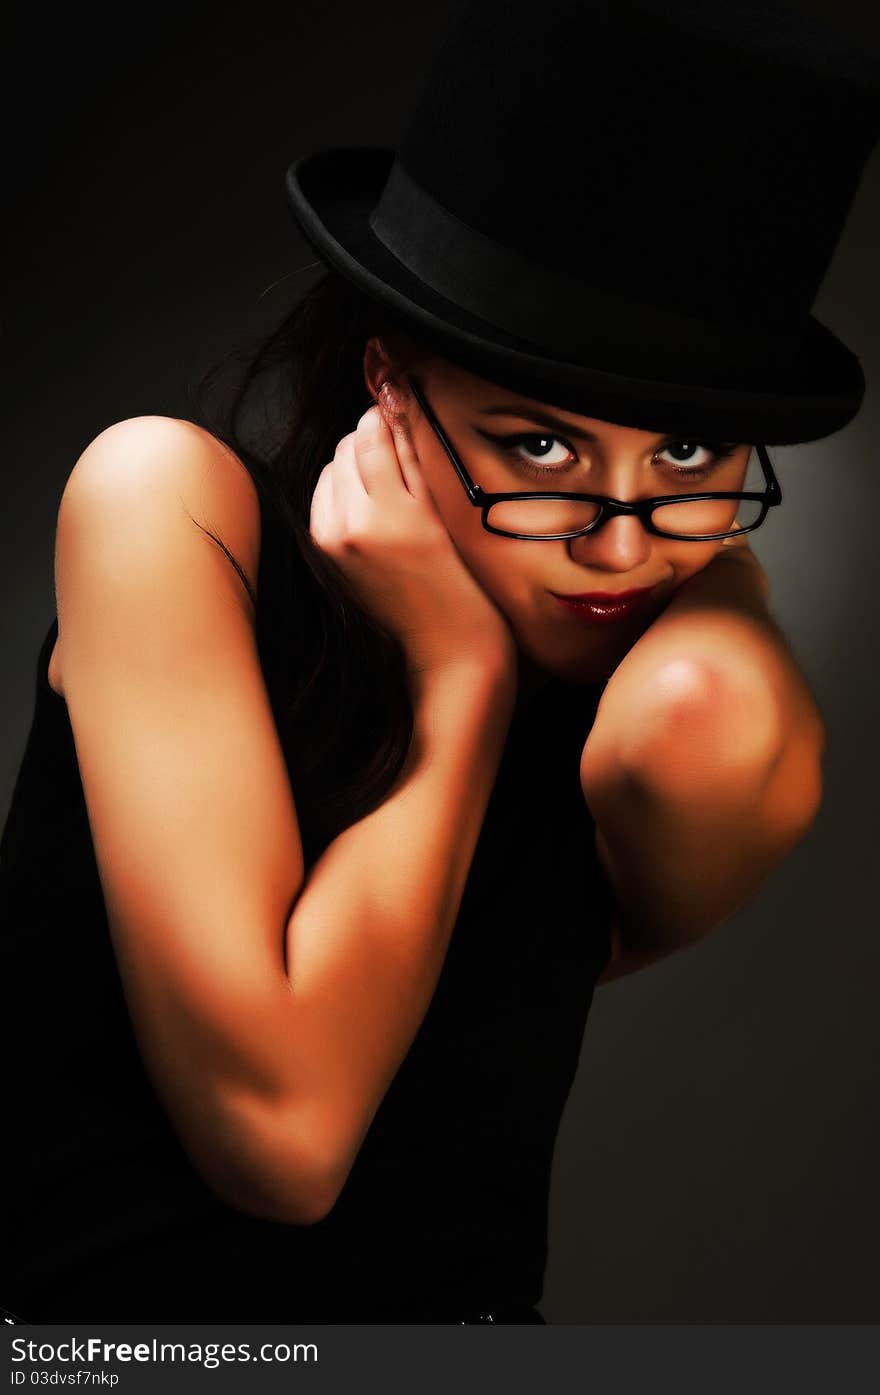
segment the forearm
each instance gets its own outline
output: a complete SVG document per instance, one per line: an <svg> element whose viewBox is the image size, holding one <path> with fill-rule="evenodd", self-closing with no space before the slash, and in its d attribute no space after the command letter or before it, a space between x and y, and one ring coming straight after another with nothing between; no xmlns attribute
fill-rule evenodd
<svg viewBox="0 0 880 1395"><path fill-rule="evenodd" d="M820 785L818 763L798 763L797 790L776 778L781 767L771 762L742 768L720 763L714 776L707 759L702 776L690 793L682 791L680 780L668 781L648 768L622 771L613 787L595 795L593 804L598 824L597 846L616 892L621 951L656 955L673 951L704 935L749 899L805 832L818 804Z"/></svg>
<svg viewBox="0 0 880 1395"><path fill-rule="evenodd" d="M376 1110L420 1026L439 977L500 760L516 696L508 678L462 668L427 679L415 701L415 734L407 764L390 797L374 812L343 831L324 852L306 880L287 927L287 968L292 994L287 1086L279 1093L341 1185Z"/></svg>

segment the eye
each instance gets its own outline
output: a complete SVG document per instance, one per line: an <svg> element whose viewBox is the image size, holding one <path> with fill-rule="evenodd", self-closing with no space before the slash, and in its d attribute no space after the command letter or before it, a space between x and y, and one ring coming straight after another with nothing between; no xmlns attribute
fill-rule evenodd
<svg viewBox="0 0 880 1395"><path fill-rule="evenodd" d="M660 459L666 452L674 457L665 463L671 464L675 473L688 476L699 477L707 473L722 461L730 457L736 449L735 445L728 445L682 439L669 441L661 449L655 458Z"/></svg>
<svg viewBox="0 0 880 1395"><path fill-rule="evenodd" d="M551 433L538 431L501 435L480 431L482 435L505 454L516 467L533 477L556 476L567 472L569 466L576 464L578 457L565 439ZM669 473L686 480L700 479L712 474L720 464L731 457L737 449L737 445L684 439L670 438L655 454L654 459L667 467Z"/></svg>
<svg viewBox="0 0 880 1395"><path fill-rule="evenodd" d="M559 473L561 468L575 462L576 457L570 447L560 437L544 432L531 432L505 436L497 436L490 433L483 433L509 456L516 465L535 475Z"/></svg>

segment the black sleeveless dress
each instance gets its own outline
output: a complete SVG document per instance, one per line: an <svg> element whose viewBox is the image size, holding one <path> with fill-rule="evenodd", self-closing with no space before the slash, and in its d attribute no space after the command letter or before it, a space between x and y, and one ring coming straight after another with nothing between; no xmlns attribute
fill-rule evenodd
<svg viewBox="0 0 880 1395"><path fill-rule="evenodd" d="M58 629L53 618L38 654L34 713L0 845L0 960L5 1130L0 1305L25 1322L78 1321L399 1322L536 1321L547 1253L547 1218L551 1163L560 1118L573 1080L596 978L609 957L612 898L594 849L592 821L581 793L577 766L601 690L553 681L514 716L439 982L419 1031L377 1112L342 1192L328 1217L310 1226L292 1226L251 1217L221 1202L197 1176L154 1093L137 1049L112 948L66 704L48 685L47 667ZM268 690L283 667L279 580L288 541L267 490L259 486L263 527L258 592L258 636Z"/></svg>

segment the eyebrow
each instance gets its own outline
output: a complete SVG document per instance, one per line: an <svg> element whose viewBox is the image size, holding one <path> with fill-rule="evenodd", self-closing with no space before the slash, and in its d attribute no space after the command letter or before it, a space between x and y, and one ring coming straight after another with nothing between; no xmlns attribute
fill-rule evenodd
<svg viewBox="0 0 880 1395"><path fill-rule="evenodd" d="M584 428L580 428L543 409L535 410L526 406L507 404L498 404L490 407L479 409L481 415L489 416L502 415L522 418L560 433L601 445L601 439L594 433ZM658 433L658 444L667 444L681 440L706 442L713 438L694 435L687 436L670 433ZM717 441L730 450L739 449L741 442Z"/></svg>
<svg viewBox="0 0 880 1395"><path fill-rule="evenodd" d="M549 412L511 404L501 404L480 409L480 415L491 416L499 415L521 417L537 424L565 434L595 443L599 440L595 433L575 426Z"/></svg>

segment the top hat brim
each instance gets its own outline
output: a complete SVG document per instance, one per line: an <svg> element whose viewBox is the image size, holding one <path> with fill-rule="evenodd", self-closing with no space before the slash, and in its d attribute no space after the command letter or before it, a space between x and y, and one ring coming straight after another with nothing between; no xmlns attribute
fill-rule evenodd
<svg viewBox="0 0 880 1395"><path fill-rule="evenodd" d="M370 222L395 158L395 150L382 147L351 147L314 152L291 163L285 175L289 205L303 234L320 258L416 337L471 372L529 397L589 416L640 429L775 444L792 444L819 439L839 430L857 414L865 394L865 378L858 358L825 326L810 315L798 363L799 391L751 390L699 383L698 370L685 382L663 381L609 371L547 355L440 295L399 261L373 232Z"/></svg>

